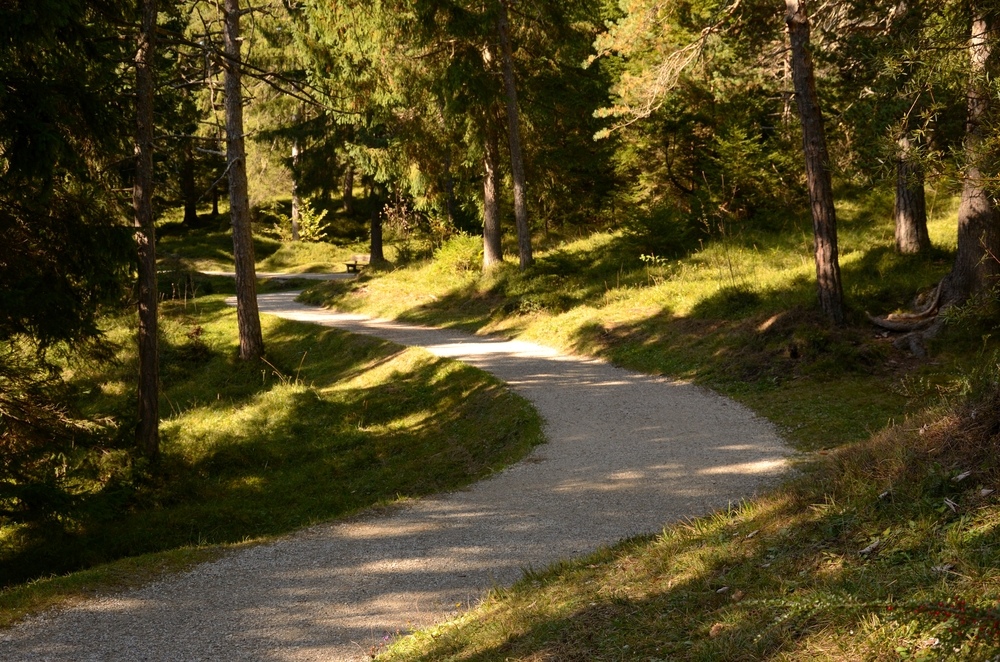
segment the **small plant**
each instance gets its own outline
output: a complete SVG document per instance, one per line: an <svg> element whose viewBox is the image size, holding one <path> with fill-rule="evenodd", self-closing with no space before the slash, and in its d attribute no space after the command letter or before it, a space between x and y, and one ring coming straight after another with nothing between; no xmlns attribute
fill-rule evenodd
<svg viewBox="0 0 1000 662"><path fill-rule="evenodd" d="M639 259L648 267L661 267L665 266L669 263L668 259L652 254L640 254Z"/></svg>
<svg viewBox="0 0 1000 662"><path fill-rule="evenodd" d="M479 270L482 261L483 252L481 239L464 234L457 234L444 242L434 253L435 265L444 272L465 273Z"/></svg>
<svg viewBox="0 0 1000 662"><path fill-rule="evenodd" d="M327 236L328 223L324 221L329 211L324 209L318 211L313 207L311 199L306 198L301 201L299 208L298 229L298 240L305 242L320 242L325 240ZM284 243L292 241L293 237L291 229L292 222L290 217L284 214L276 214L277 219L270 230L266 232Z"/></svg>
<svg viewBox="0 0 1000 662"><path fill-rule="evenodd" d="M325 209L317 211L313 208L310 198L306 198L301 201L299 212L299 240L309 242L318 242L323 241L326 237L326 232L328 225L325 221L328 211Z"/></svg>

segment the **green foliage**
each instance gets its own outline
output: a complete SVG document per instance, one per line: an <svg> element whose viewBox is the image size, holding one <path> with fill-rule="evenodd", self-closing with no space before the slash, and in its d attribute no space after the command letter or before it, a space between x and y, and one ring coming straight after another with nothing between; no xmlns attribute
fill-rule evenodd
<svg viewBox="0 0 1000 662"><path fill-rule="evenodd" d="M308 198L303 198L300 203L299 210L298 228L299 240L306 242L320 242L325 240L329 223L325 220L328 213L328 209L317 210L313 208L312 201ZM275 226L278 236L284 241L288 241L291 237L291 218L283 217L280 224Z"/></svg>
<svg viewBox="0 0 1000 662"><path fill-rule="evenodd" d="M107 448L114 431L75 412L48 350L68 343L87 356L85 345L99 335L97 320L101 307L121 300L135 250L119 192L122 154L131 154L128 91L120 76L130 48L118 32L131 9L115 0L42 1L5 3L0 10L0 236L0 422L0 519L46 526L76 503L76 477L99 473L91 459Z"/></svg>
<svg viewBox="0 0 1000 662"><path fill-rule="evenodd" d="M0 348L0 521L15 524L34 523L41 525L76 509L79 481L96 478L100 472L98 459L102 453L112 453L115 425L112 421L87 419L73 409L71 395L55 366L36 353L25 343L1 343ZM95 354L90 360L97 360L101 357Z"/></svg>
<svg viewBox="0 0 1000 662"><path fill-rule="evenodd" d="M126 15L120 3L77 0L67 2L47 1L7 4L0 12L0 152L3 166L0 170L0 277L0 343L20 333L45 344L61 340L78 339L95 333L94 318L99 305L120 294L131 251L130 234L120 223L124 213L112 189L120 184L114 170L128 140L130 110L124 104L119 71L127 49L121 40L105 38Z"/></svg>
<svg viewBox="0 0 1000 662"><path fill-rule="evenodd" d="M444 242L434 253L434 262L436 267L444 272L460 273L480 271L483 255L482 238L461 234L457 234Z"/></svg>

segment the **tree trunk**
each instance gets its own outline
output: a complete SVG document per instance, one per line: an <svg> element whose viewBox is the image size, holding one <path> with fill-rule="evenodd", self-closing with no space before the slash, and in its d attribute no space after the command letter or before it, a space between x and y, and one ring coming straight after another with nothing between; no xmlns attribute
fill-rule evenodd
<svg viewBox="0 0 1000 662"><path fill-rule="evenodd" d="M238 0L225 0L224 10L225 16L224 38L225 52L224 64L225 78L227 153L229 172L229 190L236 279L237 314L239 333L239 357L245 361L262 357L264 349L256 295L255 261L250 221L244 138L241 75L240 9Z"/></svg>
<svg viewBox="0 0 1000 662"><path fill-rule="evenodd" d="M296 136L293 140L291 152L292 172L291 224L291 235L292 241L298 242L300 238L299 234L300 206L301 202L299 192L299 171L300 155L299 140Z"/></svg>
<svg viewBox="0 0 1000 662"><path fill-rule="evenodd" d="M496 124L492 117L488 116L485 125L484 164L484 201L483 210L484 238L483 271L487 271L503 262L498 194L500 178L499 173L499 138L497 134Z"/></svg>
<svg viewBox="0 0 1000 662"><path fill-rule="evenodd" d="M183 147L180 177L180 184L184 207L184 214L183 223L192 228L198 224L197 206L198 198L197 187L195 181L195 164L190 140L186 140Z"/></svg>
<svg viewBox="0 0 1000 662"><path fill-rule="evenodd" d="M212 188L212 214L213 218L217 218L219 215L219 191L218 186L216 183Z"/></svg>
<svg viewBox="0 0 1000 662"><path fill-rule="evenodd" d="M810 27L805 0L786 0L787 13L786 18L791 43L793 76L797 105L803 129L803 144L813 223L818 292L821 308L834 324L842 324L845 320L842 288L838 254L836 218L823 120L817 97L810 48Z"/></svg>
<svg viewBox="0 0 1000 662"><path fill-rule="evenodd" d="M381 199L378 193L378 184L373 183L372 185L369 199L371 212L370 219L370 263L375 264L385 262L383 247L382 218Z"/></svg>
<svg viewBox="0 0 1000 662"><path fill-rule="evenodd" d="M965 149L966 161L961 199L958 215L958 249L952 270L943 282L942 300L947 303L960 302L990 286L1000 274L1000 233L998 229L997 211L990 195L985 188L986 178L980 169L985 156L986 123L991 112L990 94L988 89L989 63L992 47L991 27L984 16L985 1L973 2L973 18L970 42L970 83L968 92Z"/></svg>
<svg viewBox="0 0 1000 662"><path fill-rule="evenodd" d="M520 268L524 270L531 266L533 261L529 221L527 212L525 174L521 150L521 142L519 128L518 105L511 44L509 36L509 24L507 8L507 0L500 0L498 26L503 66L503 73L506 95L507 119L511 160L511 171L514 187L514 202L520 261Z"/></svg>
<svg viewBox="0 0 1000 662"><path fill-rule="evenodd" d="M456 207L454 178L452 170L452 151L449 146L445 161L445 179L446 213L448 224L454 228L456 221L456 216L455 211Z"/></svg>
<svg viewBox="0 0 1000 662"><path fill-rule="evenodd" d="M346 169L343 185L343 204L345 214L352 215L354 211L354 194L353 194L355 178L355 169L353 163L349 162Z"/></svg>
<svg viewBox="0 0 1000 662"><path fill-rule="evenodd" d="M133 192L134 223L138 252L138 332L139 356L137 445L148 459L156 461L159 455L158 404L159 371L157 337L158 333L158 303L154 222L152 205L153 181L154 76L153 69L157 12L155 0L140 0L141 22L135 59L136 69L136 114L137 118L135 154L136 171Z"/></svg>
<svg viewBox="0 0 1000 662"><path fill-rule="evenodd" d="M924 172L922 164L914 156L909 138L904 135L897 142L899 150L897 157L897 180L894 212L895 224L895 235L897 250L903 254L915 254L927 251L931 246L928 233L924 184Z"/></svg>

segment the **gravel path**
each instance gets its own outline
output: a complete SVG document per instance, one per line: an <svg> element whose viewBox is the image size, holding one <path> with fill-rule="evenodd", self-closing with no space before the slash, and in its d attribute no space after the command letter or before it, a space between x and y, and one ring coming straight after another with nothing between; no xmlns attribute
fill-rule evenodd
<svg viewBox="0 0 1000 662"><path fill-rule="evenodd" d="M260 311L374 335L464 361L497 375L536 406L546 422L547 443L518 465L462 491L412 502L346 522L320 525L270 544L254 547L138 590L36 618L0 634L0 660L262 660L360 660L388 634L435 622L475 603L492 584L512 584L527 567L538 568L635 534L659 531L666 523L708 512L750 495L783 471L789 451L769 424L738 404L695 387L625 371L596 360L562 356L547 347L334 313L294 303L295 293L260 295Z"/></svg>

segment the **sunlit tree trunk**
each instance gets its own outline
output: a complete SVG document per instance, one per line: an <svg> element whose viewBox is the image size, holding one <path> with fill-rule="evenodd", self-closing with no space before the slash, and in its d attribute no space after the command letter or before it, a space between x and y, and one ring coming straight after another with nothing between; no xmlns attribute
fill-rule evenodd
<svg viewBox="0 0 1000 662"><path fill-rule="evenodd" d="M224 10L225 80L227 151L229 174L229 188L236 280L237 315L239 334L239 355L244 361L262 357L264 349L256 293L255 263L250 220L243 122L243 105L241 79L240 0L225 0Z"/></svg>
<svg viewBox="0 0 1000 662"><path fill-rule="evenodd" d="M803 144L814 231L814 243L819 301L824 312L834 324L843 324L845 316L838 252L836 218L824 124L816 92L813 66L810 51L810 25L805 0L786 0L786 18L792 50L792 70L797 104L803 131Z"/></svg>
<svg viewBox="0 0 1000 662"><path fill-rule="evenodd" d="M527 210L525 173L521 148L517 94L512 51L509 35L509 23L507 7L508 0L500 0L498 27L501 49L506 97L507 119L511 159L511 174L514 186L514 202L520 261L520 268L524 270L531 266L533 262L529 220Z"/></svg>
<svg viewBox="0 0 1000 662"><path fill-rule="evenodd" d="M382 213L382 207L383 201L378 192L379 186L377 183L373 183L371 189L369 198L370 208L370 263L375 264L385 262L383 242Z"/></svg>
<svg viewBox="0 0 1000 662"><path fill-rule="evenodd" d="M343 198L344 212L348 215L353 214L354 208L354 195L355 169L353 163L348 163L344 177L343 186Z"/></svg>
<svg viewBox="0 0 1000 662"><path fill-rule="evenodd" d="M137 444L146 457L155 461L159 456L158 401L159 371L157 336L158 332L158 303L154 222L152 205L153 183L153 168L154 88L153 65L155 54L155 35L157 12L155 0L141 0L141 27L138 34L135 62L136 68L136 133L135 156L136 171L133 192L134 223L138 252L138 327L139 359Z"/></svg>
<svg viewBox="0 0 1000 662"><path fill-rule="evenodd" d="M968 92L965 149L966 159L958 218L958 248L952 270L943 283L942 299L950 303L960 301L989 287L1000 273L1000 235L996 208L986 186L987 179L981 170L986 154L984 143L987 137L986 123L992 111L991 97L989 92L990 60L993 43L992 27L986 18L985 9L987 1L973 2L973 19L969 49L970 61L970 83Z"/></svg>
<svg viewBox="0 0 1000 662"><path fill-rule="evenodd" d="M499 207L498 201L499 181L499 139L496 128L496 124L492 117L487 117L485 124L484 159L484 192L483 209L484 237L483 270L487 271L503 261Z"/></svg>
<svg viewBox="0 0 1000 662"><path fill-rule="evenodd" d="M300 203L299 184L300 170L299 166L300 162L300 150L298 137L294 137L291 151L292 173L291 225L291 235L292 241L299 241Z"/></svg>
<svg viewBox="0 0 1000 662"><path fill-rule="evenodd" d="M180 185L184 208L184 224L191 226L196 225L198 221L197 209L198 195L195 179L195 162L190 141L185 141L182 153L182 162L180 176Z"/></svg>
<svg viewBox="0 0 1000 662"><path fill-rule="evenodd" d="M452 151L449 146L445 159L445 191L446 201L445 199L447 220L450 226L454 226L456 221L456 216L455 211L456 207L454 178L452 170Z"/></svg>
<svg viewBox="0 0 1000 662"><path fill-rule="evenodd" d="M897 160L897 176L894 215L895 221L895 239L898 252L905 254L915 254L931 249L927 226L924 170L919 160L914 156L912 146L908 137L904 135L897 142L898 147Z"/></svg>

